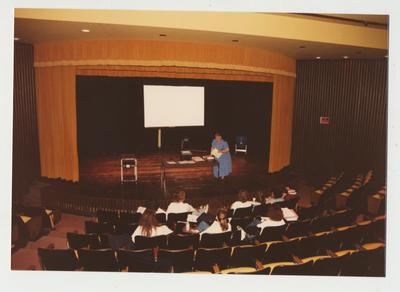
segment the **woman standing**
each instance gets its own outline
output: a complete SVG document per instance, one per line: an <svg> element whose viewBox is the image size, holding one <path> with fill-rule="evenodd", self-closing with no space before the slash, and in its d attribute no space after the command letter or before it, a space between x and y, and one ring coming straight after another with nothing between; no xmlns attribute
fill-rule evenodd
<svg viewBox="0 0 400 292"><path fill-rule="evenodd" d="M229 151L229 147L228 143L224 140L223 139L221 134L217 132L214 136L214 140L212 141L211 150L211 154L214 155L218 163L218 165L213 166L213 173L214 177L222 179L222 180L228 175L232 172L232 165L231 156Z"/></svg>

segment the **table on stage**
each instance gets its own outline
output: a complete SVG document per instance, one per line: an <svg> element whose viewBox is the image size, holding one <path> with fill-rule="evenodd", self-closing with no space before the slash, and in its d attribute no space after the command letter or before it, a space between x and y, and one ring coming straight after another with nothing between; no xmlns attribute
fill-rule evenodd
<svg viewBox="0 0 400 292"><path fill-rule="evenodd" d="M161 165L161 187L166 193L166 183L169 175L175 179L178 177L182 179L195 179L200 176L212 177L212 169L214 165L218 165L218 161L215 159L207 159L207 156L200 157L198 156L191 159L193 160L179 160L181 161L173 160L162 160Z"/></svg>

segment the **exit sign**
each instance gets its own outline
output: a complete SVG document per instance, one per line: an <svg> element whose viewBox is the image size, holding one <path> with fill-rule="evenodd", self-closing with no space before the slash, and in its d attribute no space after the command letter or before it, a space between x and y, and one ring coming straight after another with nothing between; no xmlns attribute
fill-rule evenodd
<svg viewBox="0 0 400 292"><path fill-rule="evenodd" d="M320 117L320 124L323 125L329 125L329 117Z"/></svg>

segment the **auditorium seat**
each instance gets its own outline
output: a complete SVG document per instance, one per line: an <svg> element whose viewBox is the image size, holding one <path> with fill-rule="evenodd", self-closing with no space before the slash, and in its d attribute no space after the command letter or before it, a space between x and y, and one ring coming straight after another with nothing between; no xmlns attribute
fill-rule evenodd
<svg viewBox="0 0 400 292"><path fill-rule="evenodd" d="M282 236L284 232L287 227L286 225L283 225L281 226L265 227L257 238L258 241L262 243L265 242L275 241L278 240L282 240Z"/></svg>
<svg viewBox="0 0 400 292"><path fill-rule="evenodd" d="M167 220L166 219L166 214L164 213L156 213L155 215L157 220L159 224L166 224Z"/></svg>
<svg viewBox="0 0 400 292"><path fill-rule="evenodd" d="M252 212L251 217L255 217L264 215L266 212L268 208L269 205L270 207L270 204L262 204L258 205L255 205L253 208Z"/></svg>
<svg viewBox="0 0 400 292"><path fill-rule="evenodd" d="M134 213L125 211L124 212L120 212L119 217L119 222L125 224L138 224L139 221L142 214L138 213Z"/></svg>
<svg viewBox="0 0 400 292"><path fill-rule="evenodd" d="M271 272L271 275L310 275L313 263L312 261L308 261L310 262L295 264L297 263L285 263L274 267Z"/></svg>
<svg viewBox="0 0 400 292"><path fill-rule="evenodd" d="M232 248L232 253L229 264L230 267L256 267L256 261L258 261L262 258L265 251L266 247L265 245L244 245L242 246L237 246Z"/></svg>
<svg viewBox="0 0 400 292"><path fill-rule="evenodd" d="M229 244L232 233L233 232L223 232L225 233L211 234L202 234L201 239L200 237L199 247L208 248L216 248L225 246Z"/></svg>
<svg viewBox="0 0 400 292"><path fill-rule="evenodd" d="M307 236L309 231L309 225L311 221L311 219L307 219L309 220L299 221L289 222L285 231L284 234L286 237L291 238L299 237L303 236Z"/></svg>
<svg viewBox="0 0 400 292"><path fill-rule="evenodd" d="M253 207L254 206L249 206L251 207L242 208L238 208L232 211L232 218L243 218L250 217L252 213Z"/></svg>
<svg viewBox="0 0 400 292"><path fill-rule="evenodd" d="M115 230L115 234L127 234L132 235L138 226L138 224L122 223L118 223L114 225Z"/></svg>
<svg viewBox="0 0 400 292"><path fill-rule="evenodd" d="M97 210L97 218L99 223L109 223L116 224L119 220L119 216L117 211L111 211L101 210Z"/></svg>
<svg viewBox="0 0 400 292"><path fill-rule="evenodd" d="M218 265L219 270L225 269L228 267L231 253L231 247L224 247L220 248L200 248L196 251L195 256L195 270L204 271L208 271L212 272L215 268L214 265Z"/></svg>
<svg viewBox="0 0 400 292"><path fill-rule="evenodd" d="M250 217L245 217L243 218L231 218L230 223L232 227L232 230L235 230L239 225L242 229L246 229L246 227L252 222L252 218Z"/></svg>
<svg viewBox="0 0 400 292"><path fill-rule="evenodd" d="M384 244L379 242L374 242L376 243L370 243L364 244L360 247L368 253L368 262L369 266L367 272L367 276L382 277L386 276L385 275L385 246Z"/></svg>
<svg viewBox="0 0 400 292"><path fill-rule="evenodd" d="M182 222L186 222L187 220L188 214L191 214L188 212L184 212L186 213L169 213L167 216L167 220L168 224L175 223L180 221Z"/></svg>
<svg viewBox="0 0 400 292"><path fill-rule="evenodd" d="M159 235L161 236L150 237L140 236L136 236L135 239L135 249L146 249L158 247L161 248L166 248L167 246L167 236L165 235Z"/></svg>
<svg viewBox="0 0 400 292"><path fill-rule="evenodd" d="M347 226L344 226L336 229L335 234L336 240L340 241L340 249L344 250L345 249L353 249L355 245L360 243L361 239L361 236L359 231L356 225L351 225Z"/></svg>
<svg viewBox="0 0 400 292"><path fill-rule="evenodd" d="M58 249L38 248L38 255L40 260L41 266L43 270L64 271L73 271L79 269L80 267L77 257L73 249Z"/></svg>
<svg viewBox="0 0 400 292"><path fill-rule="evenodd" d="M285 241L276 241L265 243L266 247L265 251L261 258L260 259L263 264L266 264L278 262L289 262L293 260L292 253L292 246L300 239L293 239L295 240Z"/></svg>
<svg viewBox="0 0 400 292"><path fill-rule="evenodd" d="M99 238L97 234L87 234L69 233L69 232L66 234L68 247L75 250L85 248L96 249L100 248L100 243Z"/></svg>
<svg viewBox="0 0 400 292"><path fill-rule="evenodd" d="M191 271L193 270L194 255L194 251L191 247L187 249L175 250L159 249L158 254L157 262L158 266L157 270L159 271L179 273Z"/></svg>
<svg viewBox="0 0 400 292"><path fill-rule="evenodd" d="M91 221L85 221L85 232L88 233L102 234L106 233L113 234L115 231L113 223L102 223Z"/></svg>
<svg viewBox="0 0 400 292"><path fill-rule="evenodd" d="M115 256L115 252L110 249L92 250L82 249L78 249L78 255L79 261L85 271L118 271L119 267Z"/></svg>
<svg viewBox="0 0 400 292"><path fill-rule="evenodd" d="M184 249L192 247L192 248L197 249L199 242L199 234L170 234L168 237L167 241L167 245L168 249Z"/></svg>
<svg viewBox="0 0 400 292"><path fill-rule="evenodd" d="M334 217L330 215L326 215L326 216L317 217L312 220L310 224L310 231L313 233L317 233L325 231L331 230L334 225Z"/></svg>
<svg viewBox="0 0 400 292"><path fill-rule="evenodd" d="M319 212L319 211L318 207L314 206L310 206L312 207L306 207L308 208L303 207L298 209L297 211L298 217L299 215L299 220L302 220L311 219L317 216Z"/></svg>
<svg viewBox="0 0 400 292"><path fill-rule="evenodd" d="M313 263L310 273L311 275L320 276L338 276L340 272L341 267L343 263L349 255L350 254L347 254L340 257L334 257L325 255L321 256L316 256L309 258L302 259L303 263L304 262L312 261Z"/></svg>
<svg viewBox="0 0 400 292"><path fill-rule="evenodd" d="M257 272L257 271L255 268L251 267L234 267L236 268L231 268L225 269L220 271L219 274L253 274Z"/></svg>
<svg viewBox="0 0 400 292"><path fill-rule="evenodd" d="M126 268L128 272L155 272L155 264L154 257L152 249L134 250L129 250L121 249L117 250L117 254L118 264L120 270L126 270Z"/></svg>
<svg viewBox="0 0 400 292"><path fill-rule="evenodd" d="M294 198L289 199L282 202L279 202L279 206L282 208L286 208L284 207L291 209L297 209L298 202L300 198L299 196L295 196Z"/></svg>

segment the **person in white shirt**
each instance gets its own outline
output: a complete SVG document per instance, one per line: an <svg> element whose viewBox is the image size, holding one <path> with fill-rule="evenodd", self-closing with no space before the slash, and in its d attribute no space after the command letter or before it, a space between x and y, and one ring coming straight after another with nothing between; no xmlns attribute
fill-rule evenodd
<svg viewBox="0 0 400 292"><path fill-rule="evenodd" d="M180 191L180 192L174 195L174 201L169 204L166 211L167 214L174 213L189 213L196 212L196 210L189 204L185 202L186 197L186 193L184 191Z"/></svg>
<svg viewBox="0 0 400 292"><path fill-rule="evenodd" d="M233 210L235 210L239 208L245 208L250 207L255 205L259 205L260 203L254 200L254 201L249 200L250 195L249 195L248 191L244 190L240 190L238 193L238 200L233 203L230 208Z"/></svg>
<svg viewBox="0 0 400 292"><path fill-rule="evenodd" d="M296 190L294 188L290 188L292 187L288 185L288 186L285 187L285 190L288 196L296 196L297 194Z"/></svg>
<svg viewBox="0 0 400 292"><path fill-rule="evenodd" d="M264 228L269 227L273 227L285 225L286 223L284 219L282 209L278 206L271 206L267 211L265 217L261 217L261 222L256 225L257 227L261 229L260 234Z"/></svg>
<svg viewBox="0 0 400 292"><path fill-rule="evenodd" d="M228 232L232 231L232 228L227 216L227 211L224 209L220 209L217 213L216 220L210 225L207 223L203 221L199 223L197 228L200 232L200 236L203 234L216 234L221 233Z"/></svg>
<svg viewBox="0 0 400 292"><path fill-rule="evenodd" d="M273 204L279 202L283 202L284 200L284 194L281 189L277 188L273 188L269 196L266 196L264 199L264 203L267 204Z"/></svg>
<svg viewBox="0 0 400 292"><path fill-rule="evenodd" d="M139 225L134 232L131 237L132 238L132 242L135 243L135 237L138 236L152 237L171 234L173 231L169 229L166 225L159 225L159 224L155 216L155 212L154 211L150 209L146 209L143 213L139 221Z"/></svg>

